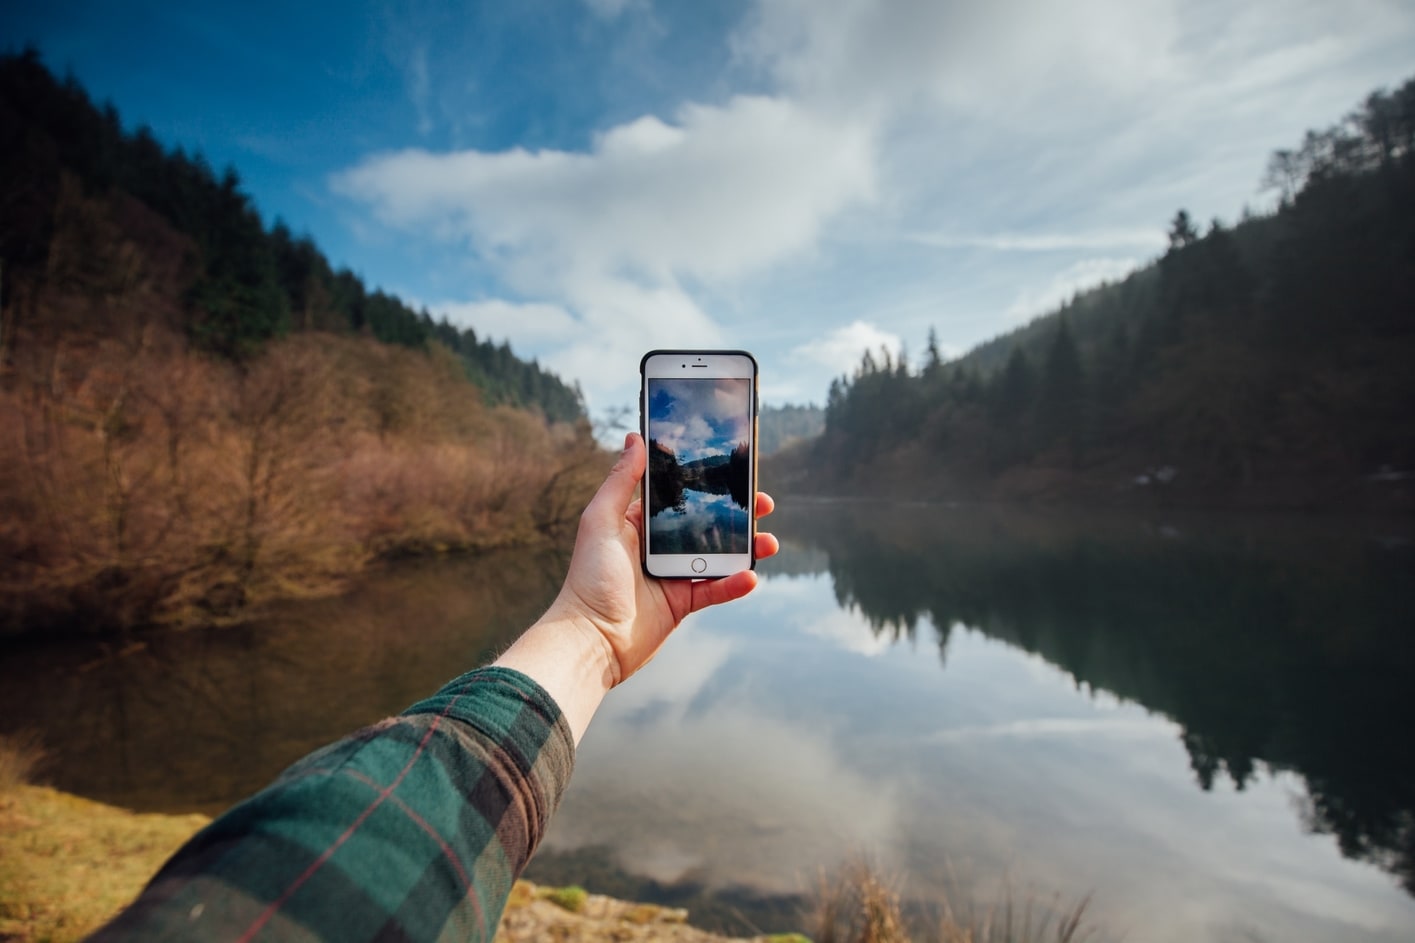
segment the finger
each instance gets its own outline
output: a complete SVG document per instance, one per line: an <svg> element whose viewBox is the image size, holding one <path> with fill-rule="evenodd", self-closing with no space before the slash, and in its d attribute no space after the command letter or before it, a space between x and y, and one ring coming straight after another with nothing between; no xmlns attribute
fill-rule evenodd
<svg viewBox="0 0 1415 943"><path fill-rule="evenodd" d="M631 502L624 515L626 521L638 529L642 523L643 509L643 502L638 498Z"/></svg>
<svg viewBox="0 0 1415 943"><path fill-rule="evenodd" d="M756 495L755 509L757 518L765 517L769 515L773 512L775 505L774 500L768 493L758 491Z"/></svg>
<svg viewBox="0 0 1415 943"><path fill-rule="evenodd" d="M756 559L764 559L774 555L780 550L780 544L778 540L772 533L761 532L756 535L754 547Z"/></svg>
<svg viewBox="0 0 1415 943"><path fill-rule="evenodd" d="M692 591L689 612L695 612L705 608L741 598L751 592L757 585L759 578L755 572L748 570L738 572L720 579L694 582L690 585Z"/></svg>
<svg viewBox="0 0 1415 943"><path fill-rule="evenodd" d="M646 452L642 438L636 432L626 435L624 448L615 464L586 510L586 516L598 516L602 514L615 521L622 520L629 505L635 496L638 484L643 475L646 462Z"/></svg>

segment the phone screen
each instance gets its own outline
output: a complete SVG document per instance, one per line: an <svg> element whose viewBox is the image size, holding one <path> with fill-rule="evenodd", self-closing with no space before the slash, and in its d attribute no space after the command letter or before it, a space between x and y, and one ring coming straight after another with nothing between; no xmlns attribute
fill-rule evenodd
<svg viewBox="0 0 1415 943"><path fill-rule="evenodd" d="M710 365L695 369L692 357L678 356L660 371L676 375L656 376L651 368L645 372L644 408L648 461L645 480L646 567L657 576L712 576L750 567L752 559L754 484L754 377L697 375L734 370L709 354L694 356ZM736 366L738 373L756 369L748 356L746 367Z"/></svg>

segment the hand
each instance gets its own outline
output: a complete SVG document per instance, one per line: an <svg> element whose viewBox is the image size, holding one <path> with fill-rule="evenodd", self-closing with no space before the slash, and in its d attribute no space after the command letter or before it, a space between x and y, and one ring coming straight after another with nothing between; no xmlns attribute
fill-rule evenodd
<svg viewBox="0 0 1415 943"><path fill-rule="evenodd" d="M692 612L745 596L755 588L759 579L755 572L744 571L714 580L662 580L646 575L642 569L640 548L643 526L643 505L634 497L645 468L647 454L643 438L630 432L619 459L581 517L569 573L547 617L570 618L592 626L607 647L612 683L618 684L648 662L682 619ZM754 543L757 559L769 557L779 550L779 542L770 533L757 533ZM759 520L772 512L775 503L766 493L756 493L756 515Z"/></svg>

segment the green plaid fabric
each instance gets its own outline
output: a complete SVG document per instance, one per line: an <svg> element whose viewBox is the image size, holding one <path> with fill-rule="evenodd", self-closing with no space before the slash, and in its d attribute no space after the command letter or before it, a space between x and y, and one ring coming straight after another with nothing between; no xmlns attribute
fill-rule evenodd
<svg viewBox="0 0 1415 943"><path fill-rule="evenodd" d="M375 941L491 940L513 883L542 837L570 776L575 751L571 734L554 701L528 677L507 669L487 668L467 673L401 715L366 728L297 762L264 791L233 808L192 838L157 874L137 900L91 940L307 941Z"/></svg>

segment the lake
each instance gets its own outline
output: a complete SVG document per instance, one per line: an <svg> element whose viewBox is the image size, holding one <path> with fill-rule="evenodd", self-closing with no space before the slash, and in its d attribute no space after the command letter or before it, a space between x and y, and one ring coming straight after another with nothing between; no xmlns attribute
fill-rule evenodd
<svg viewBox="0 0 1415 943"><path fill-rule="evenodd" d="M787 501L770 521L784 552L762 565L763 584L749 600L693 616L646 671L612 694L582 743L574 780L529 876L691 906L695 915L733 930L801 927L799 912L820 874L866 855L914 901L975 898L1073 902L1092 894L1088 915L1104 937L1149 940L1407 940L1415 938L1415 552L1410 521L1151 514L1043 514L993 508ZM138 809L214 812L259 787L295 757L359 725L399 710L508 641L550 601L565 563L556 554L517 554L410 565L366 576L345 598L294 603L260 624L114 643L12 647L0 664L0 729L37 729L53 755L47 776L59 787Z"/></svg>

